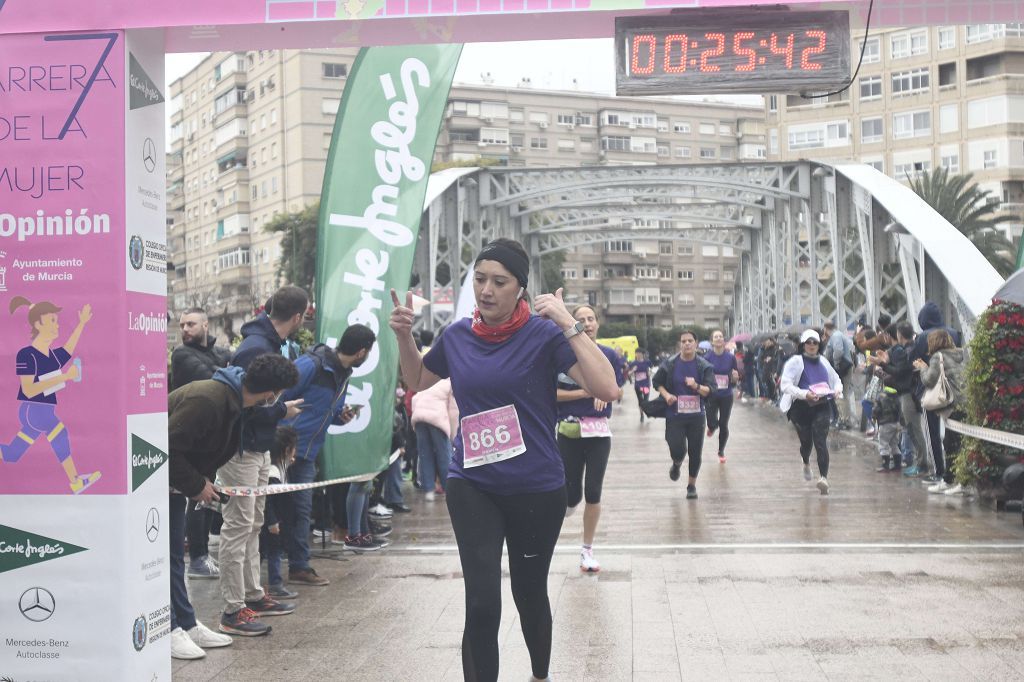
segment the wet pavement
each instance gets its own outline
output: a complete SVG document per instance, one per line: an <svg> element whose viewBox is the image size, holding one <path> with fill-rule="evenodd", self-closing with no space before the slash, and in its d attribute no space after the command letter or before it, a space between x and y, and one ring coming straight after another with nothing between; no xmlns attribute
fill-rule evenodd
<svg viewBox="0 0 1024 682"><path fill-rule="evenodd" d="M726 465L717 461L717 438L707 440L696 500L684 500L686 478L671 483L663 419L640 425L635 397L628 394L612 419L613 448L604 487L603 515L593 550L603 569L594 576L578 572L581 513L566 520L548 581L555 621L551 677L558 682L585 680L1024 680L1024 531L1019 513L997 513L971 499L928 494L920 483L892 474L876 474L877 448L855 434L832 434L831 493L826 497L802 477L796 435L774 407L736 403ZM267 619L274 632L263 638L237 638L231 647L209 651L205 660L174 662L174 680L462 680L459 649L464 615L461 573L443 499L430 502L406 483L412 514L396 515L390 548L370 555L355 555L330 546L313 566L332 583L325 588L301 587L295 614ZM501 638L501 680L527 681L530 669L505 572ZM215 628L221 605L217 581L189 581L199 619Z"/></svg>

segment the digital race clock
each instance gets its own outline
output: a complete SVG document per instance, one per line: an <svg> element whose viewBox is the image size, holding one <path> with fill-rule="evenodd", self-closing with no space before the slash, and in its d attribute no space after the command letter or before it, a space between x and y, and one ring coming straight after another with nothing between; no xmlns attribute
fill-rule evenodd
<svg viewBox="0 0 1024 682"><path fill-rule="evenodd" d="M850 78L850 32L848 11L815 11L761 10L754 8L724 7L720 9L680 10L666 16L624 17L616 18L616 93L620 95L665 95L684 94L822 92L844 86Z"/></svg>

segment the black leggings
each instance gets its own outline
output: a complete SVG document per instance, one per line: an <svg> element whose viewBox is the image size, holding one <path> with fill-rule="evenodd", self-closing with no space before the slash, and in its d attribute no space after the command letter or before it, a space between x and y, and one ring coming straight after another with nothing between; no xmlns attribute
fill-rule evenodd
<svg viewBox="0 0 1024 682"><path fill-rule="evenodd" d="M462 644L463 678L470 682L492 682L498 679L498 638L501 608L501 564L503 543L507 543L512 594L518 611L525 642L530 653L533 676L543 679L548 676L552 639L552 617L547 591L547 581L552 555L561 529L566 507L566 492L564 486L549 492L512 495L498 495L482 491L464 479L452 478L448 481L446 501L459 550L466 592L466 616Z"/></svg>
<svg viewBox="0 0 1024 682"><path fill-rule="evenodd" d="M819 476L827 478L829 469L829 455L827 439L831 418L831 412L830 401L813 406L802 400L795 400L789 412L789 417L796 429L800 440L800 455L805 465L809 464L809 457L813 446L816 453L819 472Z"/></svg>
<svg viewBox="0 0 1024 682"><path fill-rule="evenodd" d="M568 506L575 507L580 503L581 499L585 499L587 504L600 504L603 481L610 453L611 438L582 438L574 439L558 434L558 446L564 463Z"/></svg>
<svg viewBox="0 0 1024 682"><path fill-rule="evenodd" d="M680 464L689 455L688 473L691 478L696 478L700 469L702 457L702 450L704 439L704 419L696 418L682 419L668 419L666 423L665 438L669 446L671 459Z"/></svg>
<svg viewBox="0 0 1024 682"><path fill-rule="evenodd" d="M713 400L709 400L707 404L706 420L709 431L719 430L718 438L719 442L718 451L720 456L724 454L729 435L729 423L734 402L733 396L731 392L724 396L716 396Z"/></svg>

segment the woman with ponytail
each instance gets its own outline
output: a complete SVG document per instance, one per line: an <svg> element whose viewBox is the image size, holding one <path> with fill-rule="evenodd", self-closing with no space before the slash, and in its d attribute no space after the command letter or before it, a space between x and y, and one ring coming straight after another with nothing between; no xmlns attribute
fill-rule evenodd
<svg viewBox="0 0 1024 682"><path fill-rule="evenodd" d="M65 387L67 383L81 380L80 362L71 360L85 325L91 318L91 306L86 304L79 313L79 322L63 347L51 348L59 333L58 313L63 309L47 301L33 304L24 297L16 296L9 303L9 313L13 314L22 307L28 307L28 320L32 342L18 352L16 359L16 372L20 379L20 387L18 392L20 429L9 444L0 444L0 458L6 463L16 463L37 439L45 437L68 477L71 492L77 495L100 479L100 472L79 474L72 458L69 435L65 425L56 414L57 392Z"/></svg>

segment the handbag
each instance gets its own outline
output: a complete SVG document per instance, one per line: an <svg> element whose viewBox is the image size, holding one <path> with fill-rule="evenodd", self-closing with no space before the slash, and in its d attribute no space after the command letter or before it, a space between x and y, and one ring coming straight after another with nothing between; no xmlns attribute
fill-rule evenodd
<svg viewBox="0 0 1024 682"><path fill-rule="evenodd" d="M954 402L954 394L950 383L944 371L944 363L942 354L940 352L939 357L939 371L938 378L934 386L925 390L921 399L921 406L926 410L933 412L939 412L951 408Z"/></svg>
<svg viewBox="0 0 1024 682"><path fill-rule="evenodd" d="M664 418L668 406L664 397L659 394L658 397L642 402L640 406L645 415L650 418Z"/></svg>

